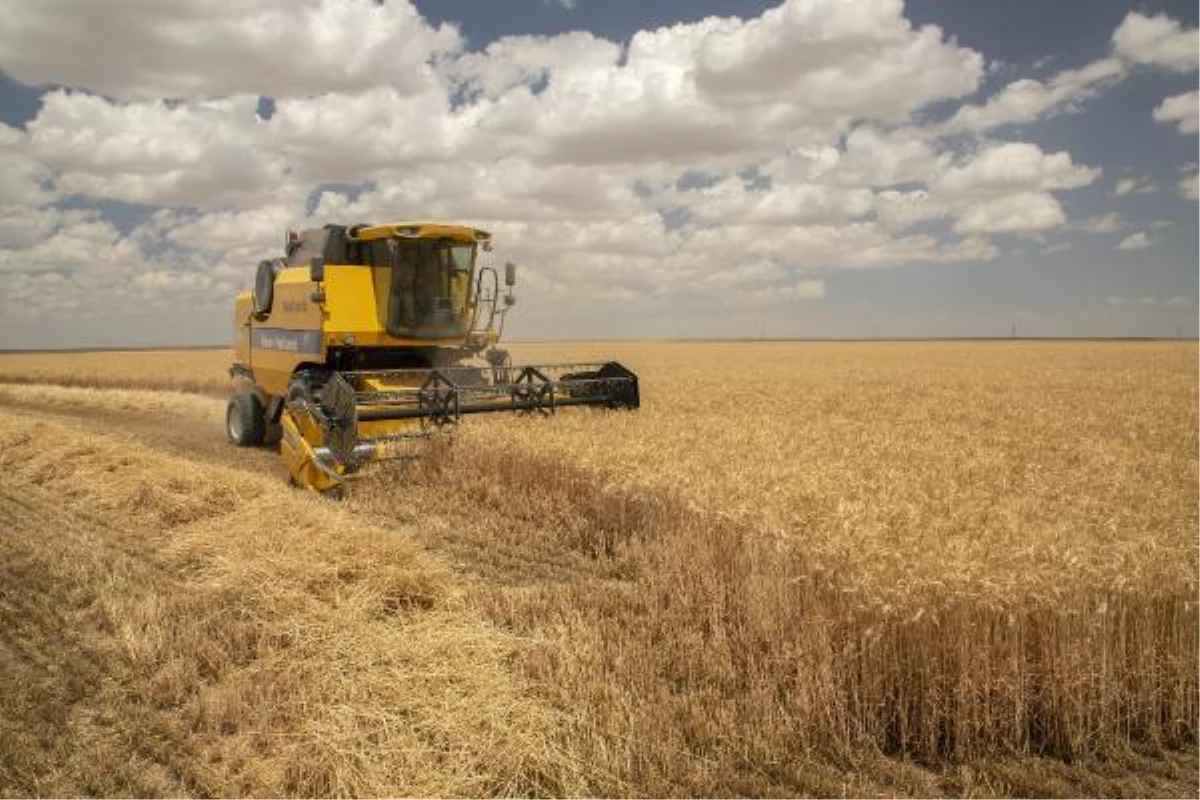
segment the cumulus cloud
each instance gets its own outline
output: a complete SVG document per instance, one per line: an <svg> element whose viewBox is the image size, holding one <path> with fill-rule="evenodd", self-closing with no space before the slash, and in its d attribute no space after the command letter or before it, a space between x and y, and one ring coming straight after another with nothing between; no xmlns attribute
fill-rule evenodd
<svg viewBox="0 0 1200 800"><path fill-rule="evenodd" d="M30 85L56 84L84 88L116 98L202 98L240 94L287 96L359 91L384 84L402 93L419 93L436 79L430 62L461 49L461 37L454 26L429 26L408 0L379 3L356 0L260 0L250 5L234 0L168 0L145 3L80 3L73 0L13 0L5 5L5 24L0 29L0 65L17 80Z"/></svg>
<svg viewBox="0 0 1200 800"><path fill-rule="evenodd" d="M0 208L30 205L41 205L52 201L57 195L53 188L53 179L50 170L29 155L28 135L23 132L0 123Z"/></svg>
<svg viewBox="0 0 1200 800"><path fill-rule="evenodd" d="M887 187L905 183L924 182L947 167L952 160L952 154L945 152L939 152L932 142L917 129L909 127L886 130L870 125L860 125L847 135L843 152L829 151L823 154L826 160L836 159L838 183L851 186Z"/></svg>
<svg viewBox="0 0 1200 800"><path fill-rule="evenodd" d="M1200 200L1200 173L1194 173L1191 175L1184 175L1180 183L1180 195L1183 199L1190 200Z"/></svg>
<svg viewBox="0 0 1200 800"><path fill-rule="evenodd" d="M1096 234L1103 234L1119 232L1125 227L1125 222L1117 212L1109 212L1090 217L1079 223L1077 227L1084 232Z"/></svg>
<svg viewBox="0 0 1200 800"><path fill-rule="evenodd" d="M1112 193L1114 196L1122 197L1134 194L1147 194L1156 191L1156 186L1149 178L1139 177L1126 177L1118 180L1114 186Z"/></svg>
<svg viewBox="0 0 1200 800"><path fill-rule="evenodd" d="M947 168L929 182L928 196L890 197L911 201L907 208L897 209L894 204L885 214L944 216L956 217L954 230L961 234L1031 233L1045 231L1066 223L1066 214L1052 192L1079 188L1093 183L1101 173L1101 169L1075 164L1067 152L1046 153L1034 144L1015 142L990 146L968 159Z"/></svg>
<svg viewBox="0 0 1200 800"><path fill-rule="evenodd" d="M284 165L278 156L260 146L263 127L256 113L257 99L245 95L216 100L177 104L159 100L123 104L85 93L58 90L45 94L39 114L29 124L29 154L55 173L59 191L136 203L211 204L254 202L283 178Z"/></svg>
<svg viewBox="0 0 1200 800"><path fill-rule="evenodd" d="M448 111L447 99L442 92L405 95L386 85L355 94L330 94L314 98L285 98L277 101L274 116L261 127L265 144L288 160L303 179L356 182L367 178L381 168L409 168L449 158L458 149L461 129Z"/></svg>
<svg viewBox="0 0 1200 800"><path fill-rule="evenodd" d="M465 53L443 65L444 72L458 87L459 92L469 97L483 97L494 101L516 87L536 88L548 82L552 74L562 81L569 75L586 75L615 67L622 54L622 48L617 44L584 31L573 31L554 36L519 35L503 37L492 42L480 51Z"/></svg>
<svg viewBox="0 0 1200 800"><path fill-rule="evenodd" d="M1197 69L1200 49L1200 33L1195 28L1187 29L1178 21L1163 14L1145 15L1136 11L1130 11L1113 34L1112 41L1115 53L1132 63L1151 66L1177 72L1189 72Z"/></svg>
<svg viewBox="0 0 1200 800"><path fill-rule="evenodd" d="M938 178L932 185L935 190L958 196L976 196L1008 191L1075 189L1088 185L1100 176L1102 170L1074 164L1068 152L1046 154L1037 145L1021 142L1013 142L987 148L963 165L954 167Z"/></svg>
<svg viewBox="0 0 1200 800"><path fill-rule="evenodd" d="M941 29L931 25L915 31L904 17L902 0L868 0L855 4L822 0L785 3L742 25L712 24L710 33L697 42L696 79L702 92L720 102L746 106L787 101L822 120L856 115L868 107L876 118L898 120L933 100L963 96L977 89L984 65L980 54L945 43ZM899 85L908 88L902 96L895 91Z"/></svg>
<svg viewBox="0 0 1200 800"><path fill-rule="evenodd" d="M1111 54L1080 67L1066 69L1045 80L1024 77L1013 81L981 103L963 105L934 130L941 135L970 131L981 133L1003 126L1026 123L1057 114L1078 111L1086 101L1126 78L1131 64L1177 72L1188 72L1196 69L1200 35L1195 28L1187 29L1180 22L1162 14L1148 16L1134 11L1127 14L1111 37Z"/></svg>
<svg viewBox="0 0 1200 800"><path fill-rule="evenodd" d="M1175 123L1180 134L1195 134L1200 132L1200 91L1194 91L1169 97L1152 111L1152 118L1158 122Z"/></svg>
<svg viewBox="0 0 1200 800"><path fill-rule="evenodd" d="M1078 109L1082 103L1123 78L1126 68L1120 59L1110 57L1093 62L1081 68L1063 70L1047 81L1028 78L1021 78L1010 83L983 103L962 106L937 130L941 133L953 133L967 130L983 132L1005 125L1029 122L1056 113Z"/></svg>
<svg viewBox="0 0 1200 800"><path fill-rule="evenodd" d="M1105 302L1110 305L1121 306L1127 305L1150 306L1163 305L1177 307L1191 304L1190 298L1180 295L1175 295L1165 298L1153 295L1140 295L1136 296L1114 295L1105 298Z"/></svg>
<svg viewBox="0 0 1200 800"><path fill-rule="evenodd" d="M961 213L955 227L956 232L967 234L1011 232L1028 233L1047 230L1062 225L1067 219L1061 206L1055 198L1047 193L1027 192L1009 195L969 205Z"/></svg>
<svg viewBox="0 0 1200 800"><path fill-rule="evenodd" d="M987 131L1071 109L1123 77L1135 51L1150 65L1163 61L1141 44L1040 81L1018 80L976 105L963 106L940 127L921 124L925 109L978 91L984 59L934 26L913 27L900 0L788 0L754 18L715 17L638 32L623 44L584 32L504 38L468 52L454 27L427 24L407 0L267 0L248 12L234 0L76 8L64 21L65 0L16 0L0 37L0 67L28 83L66 83L71 89L50 91L26 130L0 129L0 247L10 248L1 265L28 291L54 281L60 296L89 291L142 298L231 293L259 258L277 252L286 227L409 217L448 218L492 228L505 257L524 262L523 288L556 308L582 297L672 305L676 298L759 307L825 297L825 271L988 260L999 253L990 237L1007 233L1035 236L1068 224L1060 194L1095 184L1102 170L1032 143L943 135ZM50 205L63 194L165 207L123 234L95 213L73 216ZM259 115L262 94L274 96L273 113ZM88 283L96 268L109 270L106 282Z"/></svg>
<svg viewBox="0 0 1200 800"><path fill-rule="evenodd" d="M850 189L801 183L773 185L769 191L750 188L740 178L732 177L706 188L679 194L679 200L692 209L696 221L717 225L732 223L754 223L766 225L787 225L842 222L866 215L873 207L872 193L865 189Z"/></svg>
<svg viewBox="0 0 1200 800"><path fill-rule="evenodd" d="M0 273L32 274L52 272L62 274L93 276L132 272L140 261L136 247L111 224L94 211L72 212L49 211L27 215L23 221L32 223L41 236L24 238L8 224L4 233L9 243L19 245L0 248Z"/></svg>
<svg viewBox="0 0 1200 800"><path fill-rule="evenodd" d="M915 110L937 100L962 96L976 90L982 73L982 56L952 43L933 25L915 31L904 17L900 0L869 0L851 5L835 0L790 0L754 19L712 18L635 33L624 49L579 33L547 40L531 37L500 40L481 54L467 55L448 68L448 74L484 99L470 127L480 137L551 163L596 164L684 164L700 159L725 159L728 166L768 153L782 144L822 146L863 118L902 122Z"/></svg>
<svg viewBox="0 0 1200 800"><path fill-rule="evenodd" d="M1152 241L1146 233L1142 232L1135 232L1122 239L1116 247L1121 250L1138 250L1148 248L1152 246Z"/></svg>

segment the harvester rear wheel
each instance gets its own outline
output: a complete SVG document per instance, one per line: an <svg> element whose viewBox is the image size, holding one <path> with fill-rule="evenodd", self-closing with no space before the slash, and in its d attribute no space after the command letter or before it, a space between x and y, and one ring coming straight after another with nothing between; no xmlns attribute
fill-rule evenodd
<svg viewBox="0 0 1200 800"><path fill-rule="evenodd" d="M239 393L231 397L227 405L226 423L227 433L230 441L239 446L257 446L263 443L266 433L265 410L255 394Z"/></svg>

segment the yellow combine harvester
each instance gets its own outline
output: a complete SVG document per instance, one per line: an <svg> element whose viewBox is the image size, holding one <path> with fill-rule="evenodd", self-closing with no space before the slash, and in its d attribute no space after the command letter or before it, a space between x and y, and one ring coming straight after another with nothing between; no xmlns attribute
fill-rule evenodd
<svg viewBox="0 0 1200 800"><path fill-rule="evenodd" d="M490 251L490 233L469 227L419 222L326 227L287 234L286 257L259 263L253 291L240 293L235 302L235 362L231 368L232 394L227 407L227 432L232 442L247 447L279 439L281 455L294 482L323 492L337 487L365 463L403 452L403 443L426 438L434 428L457 423L463 415L504 411L551 414L559 407L581 405L634 409L639 405L638 377L618 363L514 366L505 351L497 349L506 314L514 302L515 266L506 263L503 297L496 269L477 262L481 251Z"/></svg>

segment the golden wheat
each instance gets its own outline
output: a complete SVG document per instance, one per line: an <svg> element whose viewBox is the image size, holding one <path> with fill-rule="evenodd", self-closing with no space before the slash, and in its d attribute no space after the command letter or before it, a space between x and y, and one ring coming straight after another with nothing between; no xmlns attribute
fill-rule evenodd
<svg viewBox="0 0 1200 800"><path fill-rule="evenodd" d="M224 396L229 387L228 370L232 360L232 351L220 347L209 350L113 351L0 352L0 383L51 384L76 387L169 390Z"/></svg>
<svg viewBox="0 0 1200 800"><path fill-rule="evenodd" d="M444 516L465 498L505 521L481 529L476 538L493 537L493 549L548 552L586 577L527 589L484 584L479 591L481 609L524 634L550 640L527 664L531 677L581 716L575 745L614 779L604 790L701 793L829 790L811 781L811 763L876 751L943 765L997 756L1113 757L1148 747L1194 746L1197 732L1197 416L1194 345L1005 345L736 345L630 347L622 354L644 377L644 408L636 414L562 415L554 420L474 420L462 430L447 467L424 481L419 471L400 480L425 486L424 507ZM383 489L377 498L357 500L380 512L412 514L413 498ZM476 563L490 556L487 541L477 541ZM579 557L601 565L580 573Z"/></svg>
<svg viewBox="0 0 1200 800"><path fill-rule="evenodd" d="M262 700L233 702L196 741L176 730L196 758L218 759L220 775L154 787L167 791L398 792L395 762L412 764L411 785L425 791L582 793L614 795L913 794L1195 794L1197 719L1197 353L1195 344L1001 343L956 344L608 344L515 346L518 362L618 357L642 375L643 408L637 413L573 412L550 419L470 418L451 444L404 468L373 470L336 512L280 488L254 517L194 510L248 499L224 488L209 496L170 480L187 462L160 463L136 530L188 531L183 549L163 548L195 598L218 572L232 607L265 608L337 645L309 651L288 691L338 706L338 713L289 712L266 724L270 730L300 730L292 750L267 749L260 760L241 731L263 726ZM484 742L438 735L423 761L407 762L402 738L369 757L380 730L400 723L371 711L379 655L346 660L361 640L333 634L331 609L357 608L357 582L327 581L330 545L351 530L350 573L370 575L376 546L385 562L400 560L372 530L415 539L447 566L421 584L434 603L411 622L423 635L405 652L443 660L461 637L486 642L508 669L489 672L503 699L484 706L479 689L444 712L480 729ZM92 406L118 427L145 407L167 420L168 395L8 386L0 403L55 405L86 420ZM141 507L143 500L104 505L106 476L95 470L56 483L103 520ZM217 400L178 401L180 429L221 437ZM173 611L167 626L199 653L221 640L220 626L198 626ZM438 753L459 747L472 754L446 784L423 774ZM509 750L495 749L496 719L522 724L525 711L537 724ZM464 681L465 657L418 685L430 697ZM39 372L52 382L105 373L80 353L68 372ZM323 683L332 664L374 687L362 692ZM321 602L295 607L275 593L294 584ZM162 354L181 371L159 387L186 386L188 354ZM255 657L220 674L261 677L267 667ZM382 595L372 589L352 616L356 630ZM155 385L138 366L138 353L122 362L137 386ZM195 697L175 687L172 702L195 708ZM215 353L195 363L212 380ZM506 632L490 640L477 615ZM163 590L134 591L137 606ZM497 775L491 757L518 765Z"/></svg>

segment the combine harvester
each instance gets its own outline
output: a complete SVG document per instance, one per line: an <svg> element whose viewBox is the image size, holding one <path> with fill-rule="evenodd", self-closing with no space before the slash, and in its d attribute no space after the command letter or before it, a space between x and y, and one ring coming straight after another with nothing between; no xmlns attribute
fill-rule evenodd
<svg viewBox="0 0 1200 800"><path fill-rule="evenodd" d="M638 377L618 363L513 366L506 352L497 348L507 313L514 303L515 265L505 264L503 298L496 269L476 262L481 251L491 251L490 233L468 227L428 222L350 226L331 225L287 235L286 257L259 263L253 291L240 293L235 300L235 362L231 368L232 394L226 410L229 440L244 447L277 440L292 482L322 492L336 489L366 463L404 453L403 444L427 438L433 430L457 423L463 415L505 411L552 414L560 407L580 405L634 409L639 406Z"/></svg>

